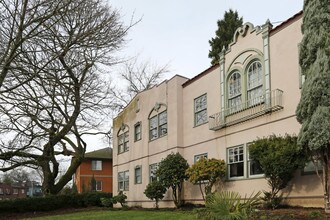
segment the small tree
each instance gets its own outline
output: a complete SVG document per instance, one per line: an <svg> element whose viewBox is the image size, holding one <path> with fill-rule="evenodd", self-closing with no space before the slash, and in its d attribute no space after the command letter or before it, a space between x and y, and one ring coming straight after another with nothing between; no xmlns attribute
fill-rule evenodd
<svg viewBox="0 0 330 220"><path fill-rule="evenodd" d="M202 185L204 185L204 190L206 195L210 194L213 186L218 182L221 182L226 175L226 167L225 162L224 160L214 159L216 158L208 159L202 158L190 167L187 169L186 173L189 177L189 181L193 183L194 184L198 184L204 201L205 201L205 197L203 192Z"/></svg>
<svg viewBox="0 0 330 220"><path fill-rule="evenodd" d="M94 176L95 175L93 175L90 182L91 187L91 191L94 192L96 191L96 180Z"/></svg>
<svg viewBox="0 0 330 220"><path fill-rule="evenodd" d="M156 209L160 208L159 207L158 204L159 200L163 199L164 198L164 194L166 191L166 187L165 187L158 181L154 181L150 183L149 183L146 188L144 192L144 193L149 199L154 200L155 200L156 204Z"/></svg>
<svg viewBox="0 0 330 220"><path fill-rule="evenodd" d="M182 188L184 180L188 178L186 174L186 170L187 170L189 166L186 160L178 153L174 154L175 153L171 153L164 159L160 162L157 172L157 176L159 177L159 181L167 188L171 188L172 190L172 197L176 207L181 207L183 204L181 197Z"/></svg>
<svg viewBox="0 0 330 220"><path fill-rule="evenodd" d="M268 137L256 140L249 147L249 151L251 159L252 159L261 166L269 185L271 188L271 192L264 192L265 196L266 204L270 205L275 208L279 205L280 201L278 194L280 190L285 188L290 180L293 178L293 174L298 168L302 168L306 162L306 157L303 152L298 150L297 145L297 138L294 136L286 135L285 137L272 135Z"/></svg>
<svg viewBox="0 0 330 220"><path fill-rule="evenodd" d="M209 53L208 57L212 59L211 64L213 65L218 63L219 61L219 55L223 48L224 46L226 50L228 46L231 42L233 38L235 32L243 23L243 18L238 15L237 11L229 10L228 12L226 11L222 20L218 20L217 22L218 28L215 33L217 35L209 41L211 48L209 51Z"/></svg>

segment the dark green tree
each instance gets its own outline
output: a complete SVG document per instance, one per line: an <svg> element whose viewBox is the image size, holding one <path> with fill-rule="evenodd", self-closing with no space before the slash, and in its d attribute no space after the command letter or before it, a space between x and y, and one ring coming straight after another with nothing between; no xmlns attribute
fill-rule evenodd
<svg viewBox="0 0 330 220"><path fill-rule="evenodd" d="M266 138L262 138L255 141L249 146L249 150L250 156L256 163L260 164L268 183L271 188L271 192L264 192L265 196L266 205L275 208L279 204L281 200L278 196L279 191L287 186L288 182L293 178L293 174L298 168L302 168L306 163L306 156L303 151L299 150L297 147L297 137L288 135L284 136L285 137L272 135Z"/></svg>
<svg viewBox="0 0 330 220"><path fill-rule="evenodd" d="M159 207L158 204L159 200L163 199L166 191L166 187L165 187L158 181L154 181L150 183L149 183L146 188L144 192L144 193L149 199L154 200L155 200L156 204L156 209L160 208Z"/></svg>
<svg viewBox="0 0 330 220"><path fill-rule="evenodd" d="M299 61L302 73L305 77L305 81L302 88L301 98L296 111L297 119L302 125L298 138L298 143L300 147L308 152L308 155L311 155L311 159L320 161L323 167L323 174L320 178L324 189L325 210L329 209L330 195L329 191L330 181L329 177L330 143L330 61L330 29L329 2L320 0L305 0L304 5L304 11L302 28L303 38L300 47L300 54Z"/></svg>
<svg viewBox="0 0 330 220"><path fill-rule="evenodd" d="M90 182L91 187L91 191L95 192L96 190L96 180L94 176L95 175L93 175Z"/></svg>
<svg viewBox="0 0 330 220"><path fill-rule="evenodd" d="M183 183L188 177L186 174L186 170L187 170L189 166L186 160L179 153L173 154L175 153L171 153L164 159L160 162L157 172L157 176L159 177L159 181L167 188L171 188L172 190L172 197L176 207L180 207L183 205L183 201L181 197Z"/></svg>
<svg viewBox="0 0 330 220"><path fill-rule="evenodd" d="M223 48L227 49L229 44L232 42L233 36L237 28L241 27L243 23L243 17L239 17L239 16L236 10L234 13L234 11L230 9L229 11L226 11L222 20L218 20L217 23L218 28L215 33L217 35L209 41L211 48L209 51L209 53L208 57L212 59L211 62L212 65L217 64L219 61L219 55Z"/></svg>

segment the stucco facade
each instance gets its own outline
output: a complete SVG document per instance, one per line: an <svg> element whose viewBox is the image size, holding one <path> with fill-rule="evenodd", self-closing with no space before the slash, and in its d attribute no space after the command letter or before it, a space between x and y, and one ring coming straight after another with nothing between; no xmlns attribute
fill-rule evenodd
<svg viewBox="0 0 330 220"><path fill-rule="evenodd" d="M268 189L267 180L251 166L248 154L248 144L259 137L264 137L272 135L298 134L300 126L295 117L295 110L300 98L300 89L301 83L298 60L298 47L302 37L301 31L302 11L275 28L268 22L261 27L255 27L251 24L247 23L237 30L227 51L221 53L219 64L213 66L191 79L186 78L178 75L152 88L137 95L125 109L114 119L113 166L114 177L113 190L114 194L122 189L128 198L128 205L148 207L153 207L154 203L143 194L147 184L152 180L152 167L172 152L179 152L191 165L201 156L212 158L224 159L228 167L228 176L224 186L226 190L237 191L243 195ZM314 174L307 175L298 169L293 180L283 192L287 202L292 205L299 205L317 207L323 207L322 194L322 188L318 177ZM195 203L202 203L202 197L198 187L186 182L184 186L183 198L186 202ZM174 206L169 191L159 206L166 207ZM241 156L235 158L236 153Z"/></svg>

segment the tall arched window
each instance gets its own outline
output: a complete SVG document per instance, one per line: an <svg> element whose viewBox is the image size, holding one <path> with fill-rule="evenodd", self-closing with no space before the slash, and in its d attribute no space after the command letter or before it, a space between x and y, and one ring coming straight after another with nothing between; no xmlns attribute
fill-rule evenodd
<svg viewBox="0 0 330 220"><path fill-rule="evenodd" d="M251 106L259 103L262 102L262 98L263 90L262 85L263 87L262 72L262 66L260 62L258 61L253 61L249 66L247 72L247 94L248 106Z"/></svg>
<svg viewBox="0 0 330 220"><path fill-rule="evenodd" d="M232 73L228 81L228 107L230 112L238 111L240 109L242 100L241 87L241 76L239 72L237 71L233 73Z"/></svg>

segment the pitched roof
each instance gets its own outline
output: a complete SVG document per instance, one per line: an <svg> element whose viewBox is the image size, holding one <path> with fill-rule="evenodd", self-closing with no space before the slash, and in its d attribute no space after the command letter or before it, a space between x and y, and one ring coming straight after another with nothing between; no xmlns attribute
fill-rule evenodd
<svg viewBox="0 0 330 220"><path fill-rule="evenodd" d="M182 87L185 87L197 80L201 78L205 75L217 68L219 67L219 64L216 64L212 66L202 72L191 79L182 84Z"/></svg>
<svg viewBox="0 0 330 220"><path fill-rule="evenodd" d="M98 159L112 159L112 149L110 147L106 147L108 148L105 148L97 150L91 152L85 153L85 158Z"/></svg>
<svg viewBox="0 0 330 220"><path fill-rule="evenodd" d="M294 22L299 19L303 16L303 12L301 9L301 11L297 13L280 24L274 28L270 31L270 35L273 35L277 33Z"/></svg>

